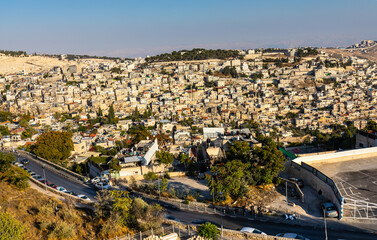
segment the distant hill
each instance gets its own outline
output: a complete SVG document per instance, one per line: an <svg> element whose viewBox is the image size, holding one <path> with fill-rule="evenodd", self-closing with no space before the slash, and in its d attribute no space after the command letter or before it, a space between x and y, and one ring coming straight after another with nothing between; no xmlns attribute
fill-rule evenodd
<svg viewBox="0 0 377 240"><path fill-rule="evenodd" d="M197 49L187 50L174 51L171 53L166 53L146 58L147 63L148 62L155 62L178 61L201 60L214 59L233 59L240 58L241 56L239 51L237 50L224 50L220 49L214 50L208 50L199 48L195 48Z"/></svg>

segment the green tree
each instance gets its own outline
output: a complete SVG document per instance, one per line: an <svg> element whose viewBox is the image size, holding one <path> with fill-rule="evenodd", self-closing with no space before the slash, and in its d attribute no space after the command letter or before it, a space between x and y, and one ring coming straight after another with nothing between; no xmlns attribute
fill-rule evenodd
<svg viewBox="0 0 377 240"><path fill-rule="evenodd" d="M24 239L25 231L25 230L23 225L24 224L17 220L9 214L4 212L0 212L0 239L3 240L19 240Z"/></svg>
<svg viewBox="0 0 377 240"><path fill-rule="evenodd" d="M51 131L42 134L37 140L36 144L33 146L32 151L38 156L56 163L60 163L59 161L64 160L70 156L74 148L72 139L72 133L68 132L60 131Z"/></svg>
<svg viewBox="0 0 377 240"><path fill-rule="evenodd" d="M0 172L3 172L7 170L12 167L12 161L13 163L16 159L14 155L10 153L6 154L7 153L0 152Z"/></svg>
<svg viewBox="0 0 377 240"><path fill-rule="evenodd" d="M22 132L21 137L22 139L31 138L32 137L32 133L30 131L26 130Z"/></svg>
<svg viewBox="0 0 377 240"><path fill-rule="evenodd" d="M111 195L113 198L113 203L112 207L113 211L119 213L121 217L122 225L126 227L129 220L129 217L131 205L133 201L129 196L127 191L119 191L113 190L112 192L111 190Z"/></svg>
<svg viewBox="0 0 377 240"><path fill-rule="evenodd" d="M28 172L20 168L11 166L11 167L2 173L0 173L0 177L2 181L5 181L15 186L20 190L23 190L29 187L29 176L30 176Z"/></svg>
<svg viewBox="0 0 377 240"><path fill-rule="evenodd" d="M111 171L111 172L115 173L119 173L120 172L122 168L119 163L119 160L117 158L113 158L110 163L109 166L109 167Z"/></svg>
<svg viewBox="0 0 377 240"><path fill-rule="evenodd" d="M228 153L227 151L227 156L229 160L233 160L237 159L242 161L243 162L249 162L252 156L251 155L251 149L248 143L249 142L241 141L235 141L230 147Z"/></svg>
<svg viewBox="0 0 377 240"><path fill-rule="evenodd" d="M158 160L157 161L161 164L168 165L173 163L174 159L174 155L168 152L164 151L160 151L156 153L156 156Z"/></svg>
<svg viewBox="0 0 377 240"><path fill-rule="evenodd" d="M11 135L10 134L10 132L8 128L4 126L0 126L0 132L1 136Z"/></svg>
<svg viewBox="0 0 377 240"><path fill-rule="evenodd" d="M218 238L219 234L219 230L218 230L216 225L212 224L213 223L206 222L198 227L198 235L203 237L207 239L214 239L214 240Z"/></svg>
<svg viewBox="0 0 377 240"><path fill-rule="evenodd" d="M377 123L375 121L371 120L369 122L368 120L366 127L363 129L368 130L370 130L376 132L377 132Z"/></svg>
<svg viewBox="0 0 377 240"><path fill-rule="evenodd" d="M191 159L190 159L188 154L182 153L179 155L179 159L180 163L185 165L186 167L191 161Z"/></svg>
<svg viewBox="0 0 377 240"><path fill-rule="evenodd" d="M104 116L103 115L103 112L101 108L99 107L97 115L100 117Z"/></svg>
<svg viewBox="0 0 377 240"><path fill-rule="evenodd" d="M115 124L116 122L114 110L113 105L114 104L110 105L108 113L108 123L111 124Z"/></svg>
<svg viewBox="0 0 377 240"><path fill-rule="evenodd" d="M208 181L209 179L208 185L211 191L211 193L215 195L218 200L221 196L226 197L230 196L231 198L236 200L241 197L247 193L247 186L248 170L250 167L250 163L244 163L240 160L233 160L223 164L219 164L215 166L211 169L212 177L207 177Z"/></svg>

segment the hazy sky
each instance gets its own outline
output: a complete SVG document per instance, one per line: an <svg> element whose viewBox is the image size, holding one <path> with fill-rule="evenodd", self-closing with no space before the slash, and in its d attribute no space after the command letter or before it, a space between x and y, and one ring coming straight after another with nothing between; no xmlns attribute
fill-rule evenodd
<svg viewBox="0 0 377 240"><path fill-rule="evenodd" d="M25 50L29 53L67 53L129 57L144 56L176 50L200 47L210 49L224 48L229 49L244 49L264 47L332 46L350 45L364 39L377 40L377 0L199 0L135 0L131 1L125 0L23 0L0 0L0 49L13 50Z"/></svg>

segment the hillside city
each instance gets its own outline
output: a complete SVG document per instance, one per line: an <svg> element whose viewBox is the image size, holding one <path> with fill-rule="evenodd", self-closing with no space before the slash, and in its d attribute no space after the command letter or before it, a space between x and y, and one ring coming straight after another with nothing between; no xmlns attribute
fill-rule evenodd
<svg viewBox="0 0 377 240"><path fill-rule="evenodd" d="M353 153L377 146L377 99L377 63L352 54L353 50L367 53L376 47L376 41L365 40L346 48L265 48L242 50L211 50L201 49L183 50L142 58L113 58L76 55L46 55L28 54L22 51L0 51L0 89L1 93L0 114L0 190L5 200L28 195L44 203L14 203L2 206L9 212L23 211L21 217L31 231L26 234L22 227L17 227L18 240L28 235L31 239L119 239L179 239L216 239L220 234L222 239L247 239L237 231L223 231L223 217L229 225L236 216L242 218L238 224L258 219L262 222L273 222L287 228L295 220L307 228L303 234L319 234L312 230L312 226L322 226L327 217L334 234L364 235L371 240L373 224L356 222L348 223L356 230L339 231L347 227L334 220L347 216L356 219L356 200L373 200L373 194L367 199L358 196L346 201L342 198L348 196L346 182L333 177L326 161L312 164L311 156L322 155L335 159L353 159L374 155L369 152ZM206 215L210 209L222 223L190 217L190 205L196 213ZM267 239L282 239L303 236L290 233L275 233L277 226L269 226L265 231L282 238L262 238ZM241 233L251 233L250 238L267 234L255 228L244 227ZM377 206L371 203L366 209L366 219L377 213ZM189 218L191 225L181 222L178 218ZM349 201L355 201L353 210L347 209ZM357 232L357 227L368 229L369 232ZM359 210L360 219L364 219L364 213ZM176 207L186 213L175 212ZM163 232L156 238L157 230Z"/></svg>

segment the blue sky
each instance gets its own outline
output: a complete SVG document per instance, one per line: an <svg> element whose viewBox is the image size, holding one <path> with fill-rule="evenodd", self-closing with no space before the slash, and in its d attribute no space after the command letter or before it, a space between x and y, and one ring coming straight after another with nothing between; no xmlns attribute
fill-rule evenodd
<svg viewBox="0 0 377 240"><path fill-rule="evenodd" d="M0 4L0 49L13 50L25 50L29 53L67 53L129 57L143 56L183 49L191 49L197 47L212 49L222 48L229 49L244 49L264 47L332 46L340 46L349 45L365 39L377 40L377 0L257 0L141 0L137 1L119 0L60 0L22 0L2 0Z"/></svg>

